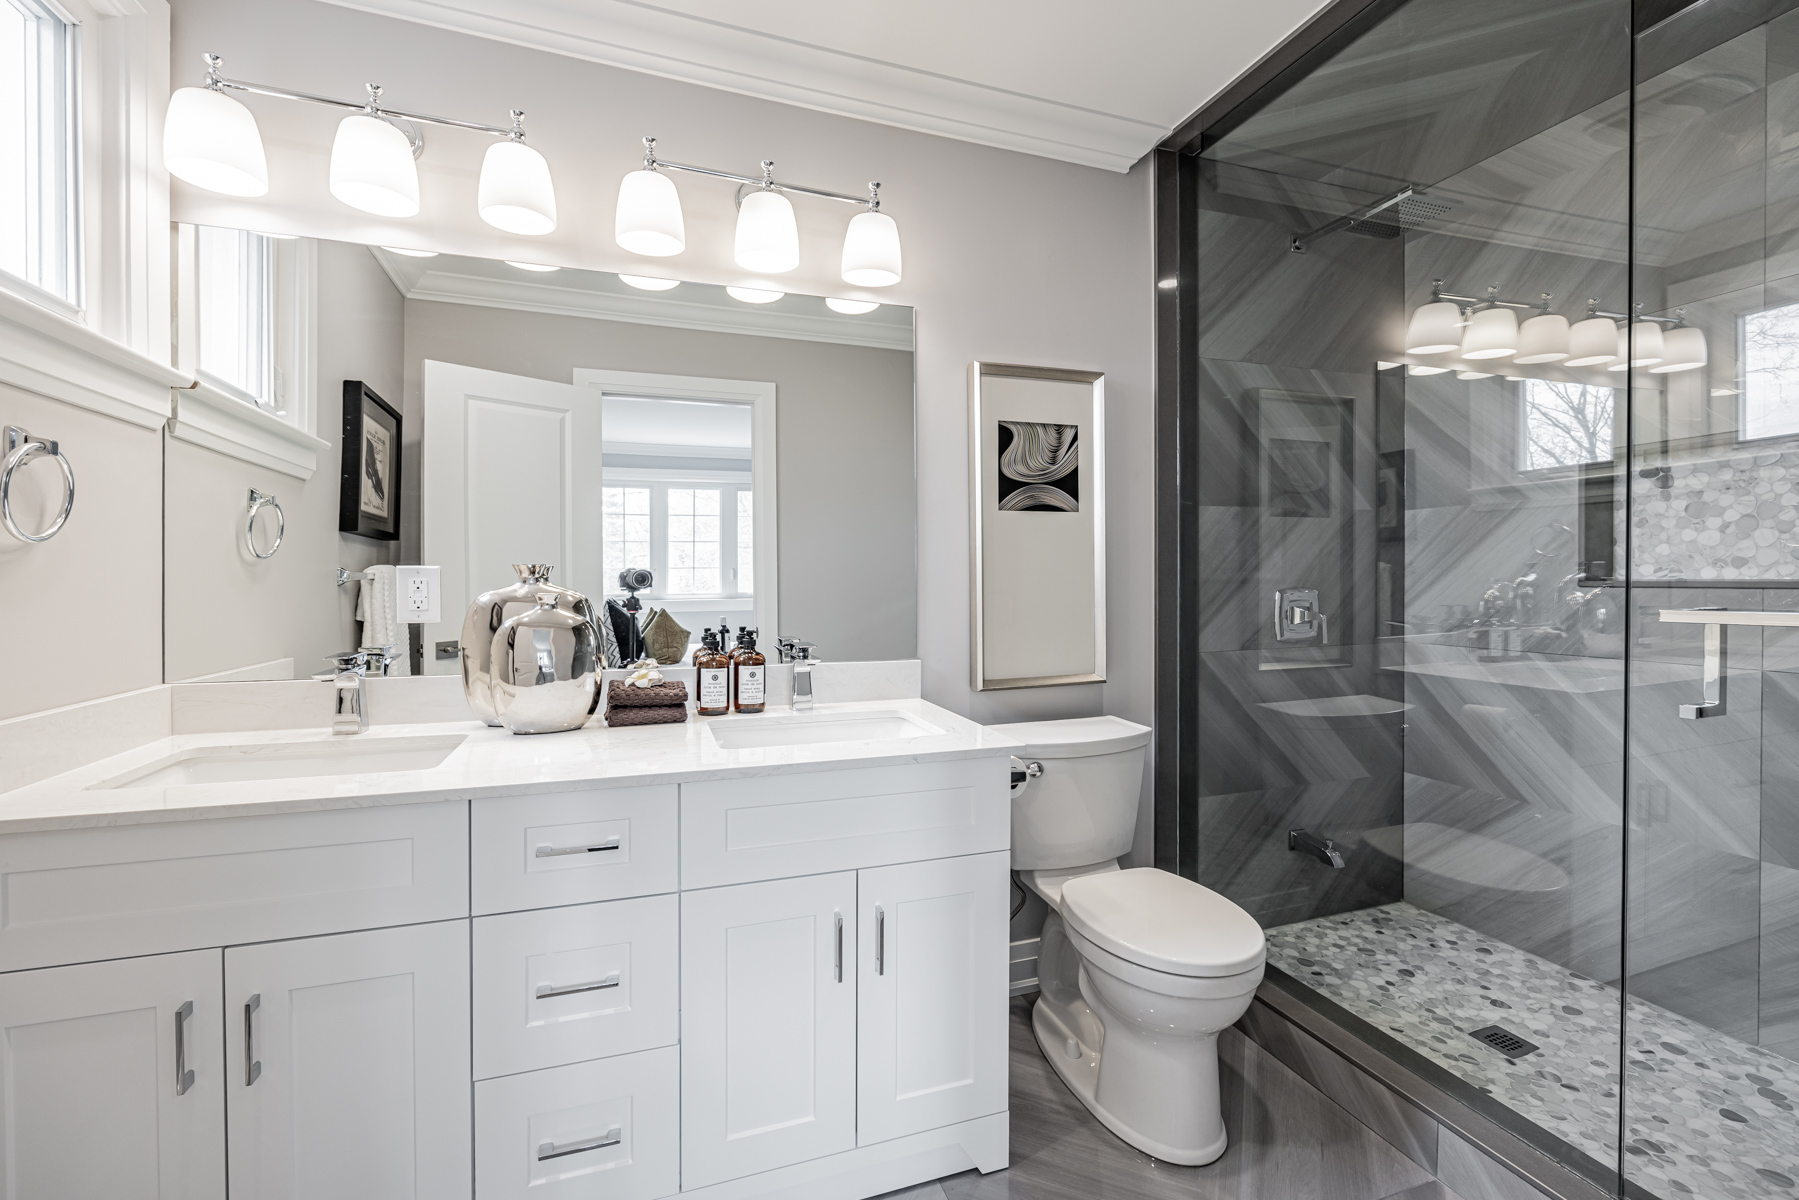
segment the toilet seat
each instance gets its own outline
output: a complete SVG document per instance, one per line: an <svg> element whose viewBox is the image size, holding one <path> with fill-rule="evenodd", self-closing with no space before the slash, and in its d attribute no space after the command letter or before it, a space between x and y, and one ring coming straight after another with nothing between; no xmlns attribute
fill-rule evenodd
<svg viewBox="0 0 1799 1200"><path fill-rule="evenodd" d="M1245 911L1226 898L1190 880L1152 867L1083 875L1066 881L1062 889L1060 912L1069 929L1094 946L1130 964L1168 975L1211 978L1239 975L1258 970L1265 961L1266 942L1260 925Z"/></svg>

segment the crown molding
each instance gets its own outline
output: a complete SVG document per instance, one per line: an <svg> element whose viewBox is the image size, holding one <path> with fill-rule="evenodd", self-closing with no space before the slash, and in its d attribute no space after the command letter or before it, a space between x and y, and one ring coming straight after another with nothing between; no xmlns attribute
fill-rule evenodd
<svg viewBox="0 0 1799 1200"><path fill-rule="evenodd" d="M624 0L589 0L579 6L520 0L326 0L337 5L857 119L1123 173L1169 133L1168 126L1037 97Z"/></svg>

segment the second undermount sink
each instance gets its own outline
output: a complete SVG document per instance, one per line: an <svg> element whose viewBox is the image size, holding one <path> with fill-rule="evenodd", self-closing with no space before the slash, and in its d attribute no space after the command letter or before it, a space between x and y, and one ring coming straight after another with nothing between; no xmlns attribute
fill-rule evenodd
<svg viewBox="0 0 1799 1200"><path fill-rule="evenodd" d="M869 710L838 713L814 713L717 719L708 723L707 732L723 750L852 742L905 740L943 734L940 730L899 710Z"/></svg>
<svg viewBox="0 0 1799 1200"><path fill-rule="evenodd" d="M465 739L464 734L325 741L275 742L200 747L184 750L92 786L97 789L162 787L355 774L428 770L441 764Z"/></svg>

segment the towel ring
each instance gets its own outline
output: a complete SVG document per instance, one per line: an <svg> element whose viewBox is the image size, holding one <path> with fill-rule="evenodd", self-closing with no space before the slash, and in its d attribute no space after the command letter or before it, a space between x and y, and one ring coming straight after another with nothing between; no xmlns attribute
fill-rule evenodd
<svg viewBox="0 0 1799 1200"><path fill-rule="evenodd" d="M284 513L275 496L253 488L249 489L248 512L244 534L246 549L257 559L269 559L280 549L285 529ZM264 507L272 508L277 521L277 530L274 543L266 553L258 552L253 539L254 522L258 513Z"/></svg>
<svg viewBox="0 0 1799 1200"><path fill-rule="evenodd" d="M28 543L42 543L56 535L70 518L75 498L75 484L71 464L61 452L57 442L33 437L20 426L8 426L5 431L5 447L8 453L0 470L0 521L13 536ZM65 493L60 513L48 528L36 535L26 533L17 523L12 512L11 490L15 472L40 453L55 458L62 472Z"/></svg>

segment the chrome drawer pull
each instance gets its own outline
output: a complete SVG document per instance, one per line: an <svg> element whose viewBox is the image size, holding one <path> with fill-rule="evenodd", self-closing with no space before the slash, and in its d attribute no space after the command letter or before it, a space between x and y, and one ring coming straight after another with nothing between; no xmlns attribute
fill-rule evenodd
<svg viewBox="0 0 1799 1200"><path fill-rule="evenodd" d="M538 845L535 849L535 857L540 858L574 855L617 850L621 848L622 841L621 837L615 836L602 842L586 845L564 846Z"/></svg>
<svg viewBox="0 0 1799 1200"><path fill-rule="evenodd" d="M252 995L244 1006L244 1034L245 1086L249 1087L257 1081L262 1071L261 1063L254 1055L253 1032L253 1016L261 1006L260 992Z"/></svg>
<svg viewBox="0 0 1799 1200"><path fill-rule="evenodd" d="M175 1011L175 1058L176 1092L178 1096L184 1095L192 1086L195 1079L194 1071L186 1067L186 1022L193 1015L194 1007L192 1000L187 1000Z"/></svg>
<svg viewBox="0 0 1799 1200"><path fill-rule="evenodd" d="M561 1145L548 1141L540 1143L537 1148L536 1157L539 1162L596 1149L612 1147L622 1143L622 1127L614 1125L601 1136Z"/></svg>
<svg viewBox="0 0 1799 1200"><path fill-rule="evenodd" d="M620 972L614 971L601 980L569 985L539 984L534 995L540 999L601 990L619 987L621 982Z"/></svg>
<svg viewBox="0 0 1799 1200"><path fill-rule="evenodd" d="M841 913L836 913L835 921L834 981L839 983L843 982L843 931L844 923Z"/></svg>

